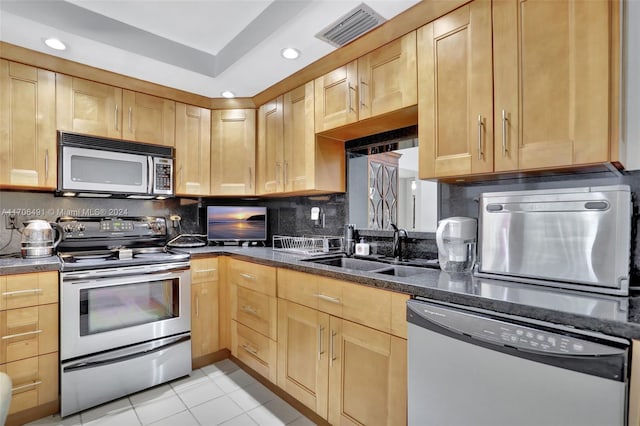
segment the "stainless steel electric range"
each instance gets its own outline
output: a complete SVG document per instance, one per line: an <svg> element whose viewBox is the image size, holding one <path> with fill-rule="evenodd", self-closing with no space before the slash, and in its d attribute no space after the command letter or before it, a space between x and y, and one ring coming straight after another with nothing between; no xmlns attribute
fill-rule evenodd
<svg viewBox="0 0 640 426"><path fill-rule="evenodd" d="M189 374L191 370L190 314L190 274L188 254L172 252L164 248L167 238L166 220L162 217L65 217L58 219L64 234L58 249L62 265L60 277L61 370L61 415L65 416L146 388Z"/></svg>

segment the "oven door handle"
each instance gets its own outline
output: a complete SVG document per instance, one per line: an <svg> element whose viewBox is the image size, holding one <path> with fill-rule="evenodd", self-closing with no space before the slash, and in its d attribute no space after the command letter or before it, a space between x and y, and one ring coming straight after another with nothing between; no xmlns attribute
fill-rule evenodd
<svg viewBox="0 0 640 426"><path fill-rule="evenodd" d="M82 361L63 367L63 373L65 373L122 362L131 359L167 349L167 348L191 340L190 335L184 335L175 337L162 339L161 341L147 343L143 345L139 345L128 350L119 350L116 356L103 355L90 358L86 361ZM140 346L147 347L139 351Z"/></svg>

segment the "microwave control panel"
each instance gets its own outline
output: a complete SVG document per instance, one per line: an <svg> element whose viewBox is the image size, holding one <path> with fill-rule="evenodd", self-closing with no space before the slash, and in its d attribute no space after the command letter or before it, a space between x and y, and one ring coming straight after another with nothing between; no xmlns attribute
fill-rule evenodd
<svg viewBox="0 0 640 426"><path fill-rule="evenodd" d="M159 158L154 158L153 162L154 164L154 181L153 194L172 194L173 190L173 162L171 159Z"/></svg>

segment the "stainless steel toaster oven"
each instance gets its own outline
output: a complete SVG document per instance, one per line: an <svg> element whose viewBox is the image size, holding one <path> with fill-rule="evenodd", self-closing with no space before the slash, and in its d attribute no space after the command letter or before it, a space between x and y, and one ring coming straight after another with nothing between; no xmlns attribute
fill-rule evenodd
<svg viewBox="0 0 640 426"><path fill-rule="evenodd" d="M632 208L630 187L625 185L508 192L483 193L480 198L478 263L475 274L482 276L486 275L518 281L618 295L628 295L631 251L631 226Z"/></svg>

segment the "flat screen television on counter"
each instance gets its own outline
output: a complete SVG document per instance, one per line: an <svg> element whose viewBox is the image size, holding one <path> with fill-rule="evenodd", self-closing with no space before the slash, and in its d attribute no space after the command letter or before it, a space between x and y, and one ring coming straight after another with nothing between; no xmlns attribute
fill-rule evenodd
<svg viewBox="0 0 640 426"><path fill-rule="evenodd" d="M241 241L254 242L263 242L267 240L267 208L259 206L207 206L207 237L209 241L219 242L230 241L243 242Z"/></svg>

